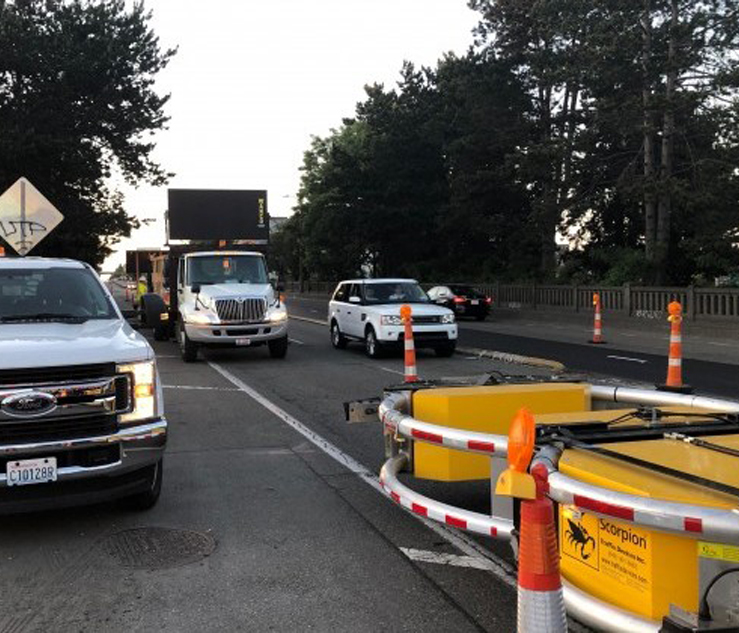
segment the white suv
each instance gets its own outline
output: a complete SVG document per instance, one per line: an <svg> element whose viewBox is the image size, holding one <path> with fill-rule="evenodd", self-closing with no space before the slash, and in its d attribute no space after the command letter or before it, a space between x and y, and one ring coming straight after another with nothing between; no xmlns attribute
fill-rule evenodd
<svg viewBox="0 0 739 633"><path fill-rule="evenodd" d="M332 343L335 348L343 349L349 340L363 341L367 355L373 358L379 357L384 348L402 347L404 338L404 327L400 315L401 306L408 303L412 309L412 325L415 346L433 348L439 356L450 356L454 353L458 333L454 314L451 310L432 304L416 280L409 279L358 279L339 282L329 304L329 323Z"/></svg>

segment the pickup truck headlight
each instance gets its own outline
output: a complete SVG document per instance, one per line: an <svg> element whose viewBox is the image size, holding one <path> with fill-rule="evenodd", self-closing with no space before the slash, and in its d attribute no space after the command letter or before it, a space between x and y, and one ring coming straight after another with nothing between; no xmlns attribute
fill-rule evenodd
<svg viewBox="0 0 739 633"><path fill-rule="evenodd" d="M381 315L380 319L381 325L391 325L396 326L403 325L403 322L400 316L394 315Z"/></svg>
<svg viewBox="0 0 739 633"><path fill-rule="evenodd" d="M448 314L442 315L441 319L441 323L444 324L451 324L455 323L455 314L452 313Z"/></svg>
<svg viewBox="0 0 739 633"><path fill-rule="evenodd" d="M117 370L118 374L128 374L131 382L131 394L132 402L131 411L120 415L119 420L122 424L141 421L156 418L156 371L154 361L138 362L118 365Z"/></svg>

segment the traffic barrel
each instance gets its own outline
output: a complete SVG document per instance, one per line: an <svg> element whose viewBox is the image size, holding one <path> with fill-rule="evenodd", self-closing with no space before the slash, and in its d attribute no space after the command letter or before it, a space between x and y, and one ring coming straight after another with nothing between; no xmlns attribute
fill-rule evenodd
<svg viewBox="0 0 739 633"><path fill-rule="evenodd" d="M668 320L671 324L669 347L667 379L665 384L658 387L663 390L681 393L688 393L692 392L692 387L684 384L682 378L682 347L681 326L683 318L682 315L682 305L677 301L673 301L668 306Z"/></svg>
<svg viewBox="0 0 739 633"><path fill-rule="evenodd" d="M536 466L530 475L527 471L533 454L535 439L535 422L532 413L525 408L519 410L510 427L508 442L508 468L500 475L496 487L496 494L508 495L520 499L520 520L519 537L517 629L519 633L537 633L541 632L562 633L567 632L567 624L559 565L559 556L553 503L545 494L548 487L546 467Z"/></svg>
<svg viewBox="0 0 739 633"><path fill-rule="evenodd" d="M597 293L593 293L594 317L593 337L589 342L593 344L604 344L605 342L602 337L602 319L600 295Z"/></svg>
<svg viewBox="0 0 739 633"><path fill-rule="evenodd" d="M416 357L413 337L412 324L412 311L410 305L402 305L400 311L400 315L404 325L404 383L410 383L417 382L418 378L416 364Z"/></svg>

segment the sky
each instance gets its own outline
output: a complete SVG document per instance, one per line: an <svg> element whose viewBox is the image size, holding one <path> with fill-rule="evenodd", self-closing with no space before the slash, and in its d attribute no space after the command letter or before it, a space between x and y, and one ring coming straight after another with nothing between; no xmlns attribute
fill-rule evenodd
<svg viewBox="0 0 739 633"><path fill-rule="evenodd" d="M151 25L163 48L178 47L178 52L157 80L156 92L172 95L165 111L171 119L167 129L154 136L157 146L153 156L167 171L174 172L169 188L267 189L270 215L290 216L299 184L302 160L313 136L324 136L341 125L342 118L353 116L356 104L365 99L364 85L381 82L388 88L395 87L404 60L431 67L447 51L463 54L472 43L472 32L479 15L467 8L466 0L208 0L147 0L146 5L153 13ZM166 188L122 186L128 211L148 223L119 245L102 269L108 272L124 261L126 248L159 247L165 242L163 214L167 204Z"/></svg>

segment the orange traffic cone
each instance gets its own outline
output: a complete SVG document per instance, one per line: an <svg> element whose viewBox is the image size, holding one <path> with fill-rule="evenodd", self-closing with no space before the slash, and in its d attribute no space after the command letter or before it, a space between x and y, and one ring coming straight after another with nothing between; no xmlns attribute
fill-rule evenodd
<svg viewBox="0 0 739 633"><path fill-rule="evenodd" d="M412 311L410 305L403 305L400 311L400 315L404 325L404 345L405 349L404 368L404 382L409 383L418 382L415 351L412 328Z"/></svg>
<svg viewBox="0 0 739 633"><path fill-rule="evenodd" d="M682 307L678 301L673 301L668 306L668 320L671 324L669 348L667 380L665 384L658 387L663 390L681 393L689 393L693 390L690 386L683 384L682 377L682 341L681 337Z"/></svg>
<svg viewBox="0 0 739 633"><path fill-rule="evenodd" d="M598 293L593 293L593 304L595 309L594 318L594 327L592 340L588 342L594 344L604 344L605 342L602 337L602 329L601 306L600 297Z"/></svg>
<svg viewBox="0 0 739 633"><path fill-rule="evenodd" d="M532 473L536 482L536 499L522 499L520 510L520 530L518 572L518 601L517 620L519 633L550 632L565 633L567 629L566 614L559 565L559 559L553 502L544 494L547 484L546 468L533 468Z"/></svg>

